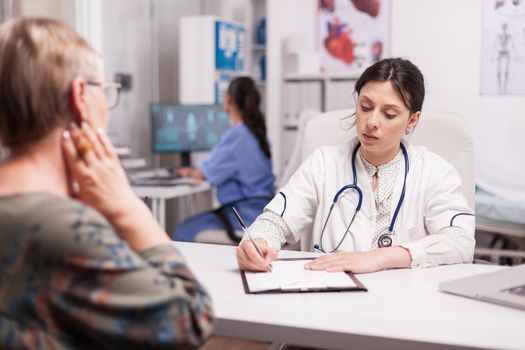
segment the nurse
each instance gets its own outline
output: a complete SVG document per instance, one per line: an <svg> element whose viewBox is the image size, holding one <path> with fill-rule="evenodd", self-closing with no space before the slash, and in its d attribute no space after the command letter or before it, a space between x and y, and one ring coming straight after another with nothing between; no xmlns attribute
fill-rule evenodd
<svg viewBox="0 0 525 350"><path fill-rule="evenodd" d="M407 59L383 59L367 68L355 85L357 100L355 118L356 138L343 147L329 146L318 148L300 167L249 228L263 255L259 256L252 243L243 238L237 250L238 265L242 269L264 271L277 256L277 251L287 242L293 244L300 241L302 251L319 251L327 253L305 265L305 269L363 273L392 268L427 267L445 264L472 262L475 242L473 212L461 192L461 179L456 169L444 159L422 147L411 145L406 138L416 127L420 116L425 93L423 76L419 69Z"/></svg>
<svg viewBox="0 0 525 350"><path fill-rule="evenodd" d="M225 229L232 240L239 241L240 237L234 236L234 230L241 229L234 217L231 207L235 205L247 224L252 223L275 194L274 187L275 178L272 171L271 152L266 133L266 128L264 116L259 107L261 98L254 81L248 77L239 77L232 80L224 97L224 110L229 114L231 127L225 133L217 145L199 167L193 168L189 167L178 169L180 175L208 181L217 189L217 197L222 206L216 210L198 215L187 220L174 230L172 239L182 241L194 241L197 234L203 230L212 229Z"/></svg>

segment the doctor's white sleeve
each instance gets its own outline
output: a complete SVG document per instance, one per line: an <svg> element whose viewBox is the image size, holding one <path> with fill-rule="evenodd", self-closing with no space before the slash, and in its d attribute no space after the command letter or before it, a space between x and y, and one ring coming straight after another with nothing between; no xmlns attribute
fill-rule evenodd
<svg viewBox="0 0 525 350"><path fill-rule="evenodd" d="M411 267L431 267L441 265L461 263L468 263L472 262L475 242L474 237L465 230L459 227L451 226L443 228L436 233L428 236L415 242L401 244L401 246L409 250L412 258Z"/></svg>
<svg viewBox="0 0 525 350"><path fill-rule="evenodd" d="M266 210L263 214L259 215L249 228L252 238L261 238L265 239L269 247L275 250L280 250L282 246L286 243L286 237L291 234L291 230L290 230L281 216L272 212L273 211ZM249 238L245 234L241 241L241 242Z"/></svg>
<svg viewBox="0 0 525 350"><path fill-rule="evenodd" d="M446 264L471 263L473 259L475 240L474 236L475 230L475 223L474 212L468 205L466 200L461 191L461 179L456 169L447 162L442 170L433 172L431 183L425 192L427 200L425 217L424 217L427 236L417 241L405 243L399 245L409 250L412 258L411 267L429 267Z"/></svg>
<svg viewBox="0 0 525 350"><path fill-rule="evenodd" d="M332 154L323 147L314 151L311 156L306 159L288 181L281 189L283 195L277 194L265 208L264 213L258 217L249 229L253 238L264 238L272 249L279 250L286 242L295 243L301 239L301 235L310 233L319 201L319 195L320 191L319 184L324 182L326 168L333 166L330 162L331 157L324 152Z"/></svg>

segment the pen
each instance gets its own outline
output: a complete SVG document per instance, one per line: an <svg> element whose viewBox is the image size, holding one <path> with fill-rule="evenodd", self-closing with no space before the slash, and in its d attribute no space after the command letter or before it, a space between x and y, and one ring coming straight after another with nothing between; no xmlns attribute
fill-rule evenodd
<svg viewBox="0 0 525 350"><path fill-rule="evenodd" d="M247 228L239 214L235 207L231 206L235 216L244 232L248 237L250 241L251 241L259 255L264 259L264 256L255 242L251 236ZM268 264L268 271L272 272L271 266L272 265Z"/></svg>

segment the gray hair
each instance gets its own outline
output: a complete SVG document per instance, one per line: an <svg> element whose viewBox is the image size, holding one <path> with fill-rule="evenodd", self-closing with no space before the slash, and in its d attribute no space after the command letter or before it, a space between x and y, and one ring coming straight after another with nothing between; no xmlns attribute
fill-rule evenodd
<svg viewBox="0 0 525 350"><path fill-rule="evenodd" d="M87 79L95 79L102 71L102 59L83 38L67 25L56 20L39 18L22 18L9 20L0 26L0 143L7 147L16 147L33 143L44 137L57 127L67 123L72 113L70 103L71 84L76 77L81 76Z"/></svg>

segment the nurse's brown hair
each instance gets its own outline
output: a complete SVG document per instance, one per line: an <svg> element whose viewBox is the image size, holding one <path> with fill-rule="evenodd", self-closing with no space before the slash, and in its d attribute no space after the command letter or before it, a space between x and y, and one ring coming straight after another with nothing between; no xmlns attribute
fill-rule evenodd
<svg viewBox="0 0 525 350"><path fill-rule="evenodd" d="M239 77L232 80L228 88L228 93L232 98L233 102L241 113L242 117L244 123L256 138L262 151L266 156L267 158L271 159L271 152L267 138L267 130L264 115L260 109L261 96L253 80L249 77Z"/></svg>

